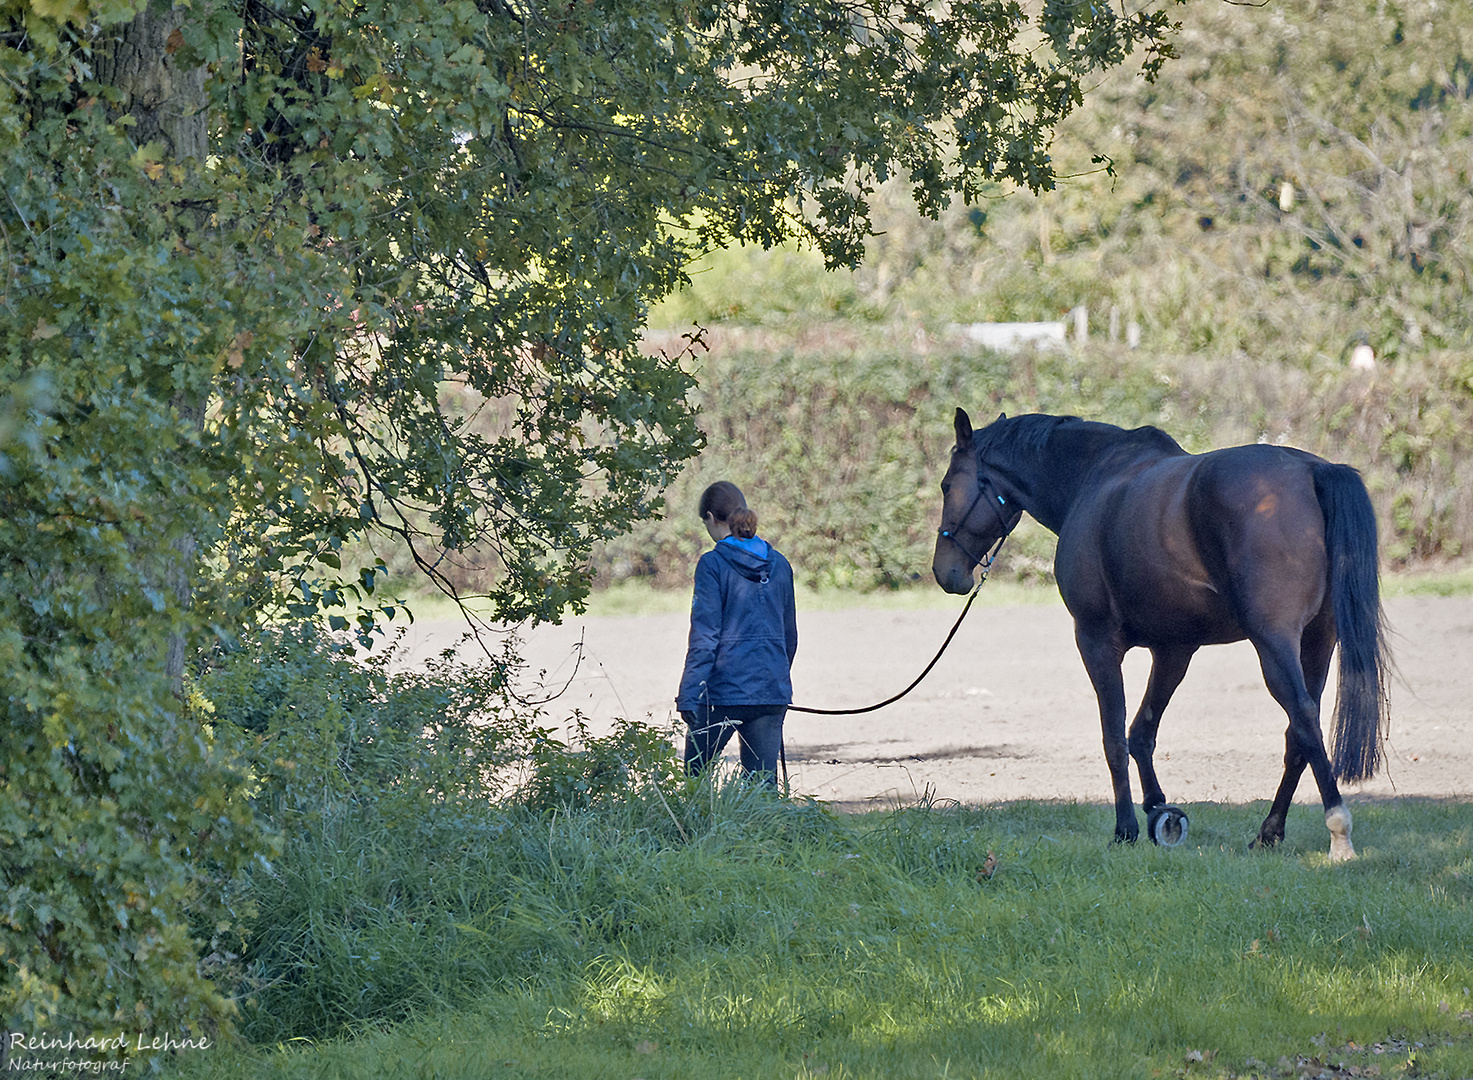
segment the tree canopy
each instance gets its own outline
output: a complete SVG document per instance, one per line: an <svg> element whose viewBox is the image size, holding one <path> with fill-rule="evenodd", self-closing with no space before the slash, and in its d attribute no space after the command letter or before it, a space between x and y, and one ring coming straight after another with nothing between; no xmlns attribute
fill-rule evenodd
<svg viewBox="0 0 1473 1080"><path fill-rule="evenodd" d="M794 2L787 0L359 0L199 0L179 8L128 0L0 0L0 132L7 197L0 209L0 575L0 670L7 716L0 740L3 1007L11 1026L196 1023L229 1012L195 965L200 919L230 922L222 881L266 844L243 807L245 777L223 737L185 721L178 677L185 656L280 606L322 611L344 629L354 594L368 603L357 630L370 628L383 568L343 566L344 543L375 530L401 536L425 572L453 589L453 563L489 551L498 562L492 609L499 620L550 619L587 593L589 546L660 510L659 490L701 445L681 356L648 356L637 346L647 306L677 288L692 257L717 246L807 240L835 267L858 262L869 227L867 194L900 173L928 213L1000 179L1038 189L1051 186L1050 134L1101 71L1137 57L1148 76L1171 54L1168 14L1073 0Z"/></svg>

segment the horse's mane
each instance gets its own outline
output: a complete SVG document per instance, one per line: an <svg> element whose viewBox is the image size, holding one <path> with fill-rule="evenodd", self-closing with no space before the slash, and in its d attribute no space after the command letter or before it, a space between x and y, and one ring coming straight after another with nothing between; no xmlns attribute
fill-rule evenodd
<svg viewBox="0 0 1473 1080"><path fill-rule="evenodd" d="M1002 459L1009 462L1030 458L1042 452L1051 436L1063 424L1081 422L1079 417L1041 414L1028 414L1020 416L1001 418L979 431L975 443L979 457L984 455L992 460Z"/></svg>
<svg viewBox="0 0 1473 1080"><path fill-rule="evenodd" d="M977 432L976 446L979 456L984 454L993 460L1013 462L1034 457L1044 450L1052 437L1061 431L1086 429L1095 434L1117 439L1122 448L1131 447L1167 453L1184 452L1176 440L1159 428L1144 426L1129 430L1101 422L1085 420L1073 415L1027 414L998 420Z"/></svg>
<svg viewBox="0 0 1473 1080"><path fill-rule="evenodd" d="M996 435L987 441L996 449L1001 449L1005 437L1007 447L1023 454L1033 454L1043 449L1049 439L1060 426L1082 422L1079 417L1070 415L1027 414L1001 420L985 429L985 433Z"/></svg>

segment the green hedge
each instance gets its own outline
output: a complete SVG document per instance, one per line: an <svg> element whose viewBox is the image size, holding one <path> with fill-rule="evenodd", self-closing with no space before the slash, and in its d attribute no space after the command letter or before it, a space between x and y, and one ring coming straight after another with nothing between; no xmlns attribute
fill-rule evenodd
<svg viewBox="0 0 1473 1080"><path fill-rule="evenodd" d="M686 586L694 561L708 542L694 514L701 489L715 479L728 478L740 485L761 520L760 531L790 557L801 580L816 586L874 589L927 583L940 501L938 484L952 443L952 414L959 404L984 423L1001 411L1071 413L1126 426L1155 423L1194 451L1259 440L1291 444L1359 468L1367 478L1382 522L1383 553L1390 566L1405 566L1459 557L1473 539L1473 364L1449 353L1395 363L1367 374L1329 363L1304 367L1254 362L1244 357L1152 356L1107 343L1005 357L967 345L957 335L851 323L806 323L793 331L734 327L715 330L698 390L708 447L668 488L666 515L605 546L597 564L602 582L641 576L663 586ZM1053 537L1030 523L1009 542L999 575L1049 578Z"/></svg>

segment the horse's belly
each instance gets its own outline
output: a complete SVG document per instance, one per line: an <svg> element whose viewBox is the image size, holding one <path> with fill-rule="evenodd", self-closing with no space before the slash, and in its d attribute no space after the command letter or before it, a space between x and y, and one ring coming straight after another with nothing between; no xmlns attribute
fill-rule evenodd
<svg viewBox="0 0 1473 1080"><path fill-rule="evenodd" d="M1110 580L1100 575L1072 575L1060 578L1060 592L1076 622L1107 634L1118 633L1127 647L1181 644L1205 645L1238 641L1246 636L1227 602L1210 583L1166 572L1164 566L1150 571L1141 568Z"/></svg>
<svg viewBox="0 0 1473 1080"><path fill-rule="evenodd" d="M1201 645L1226 643L1242 640L1246 635L1226 602L1211 586L1205 584L1194 588L1178 587L1156 591L1148 590L1117 597L1116 609L1127 641L1132 645Z"/></svg>

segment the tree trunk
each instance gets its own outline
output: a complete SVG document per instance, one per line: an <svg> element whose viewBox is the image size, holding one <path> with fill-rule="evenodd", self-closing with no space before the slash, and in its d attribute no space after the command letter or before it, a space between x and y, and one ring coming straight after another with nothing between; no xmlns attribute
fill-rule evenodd
<svg viewBox="0 0 1473 1080"><path fill-rule="evenodd" d="M147 9L130 22L121 25L109 48L101 49L95 66L97 80L121 90L125 99L115 110L118 116L131 115L137 120L131 135L138 147L161 142L164 160L180 163L193 159L203 163L207 150L207 96L205 92L206 69L202 66L187 68L176 65L174 57L183 44L182 29L189 17L188 9L178 6L162 10Z"/></svg>
<svg viewBox="0 0 1473 1080"><path fill-rule="evenodd" d="M129 136L138 147L159 144L161 162L192 169L204 163L208 147L208 98L205 91L206 67L183 67L174 59L183 45L183 28L191 14L187 8L177 6L166 9L147 8L130 22L121 25L109 45L99 49L95 69L98 80L121 91L122 99L114 108L114 115L134 117ZM164 571L164 582L182 612L190 603L197 538L185 535L174 542L171 563ZM165 643L165 671L176 694L181 694L187 651L186 635L175 630ZM181 393L173 403L187 423L202 430L206 403L195 396Z"/></svg>

